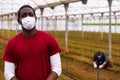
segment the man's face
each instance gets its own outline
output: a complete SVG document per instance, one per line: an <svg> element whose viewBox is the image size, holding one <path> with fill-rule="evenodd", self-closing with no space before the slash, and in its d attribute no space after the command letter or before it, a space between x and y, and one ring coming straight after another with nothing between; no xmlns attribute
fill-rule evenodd
<svg viewBox="0 0 120 80"><path fill-rule="evenodd" d="M22 24L22 20L21 22L22 19L27 17L27 16L31 17L35 17L35 15L32 9L28 7L26 7L20 10L20 16L19 23Z"/></svg>
<svg viewBox="0 0 120 80"><path fill-rule="evenodd" d="M102 56L102 54L96 56L99 58L103 57Z"/></svg>

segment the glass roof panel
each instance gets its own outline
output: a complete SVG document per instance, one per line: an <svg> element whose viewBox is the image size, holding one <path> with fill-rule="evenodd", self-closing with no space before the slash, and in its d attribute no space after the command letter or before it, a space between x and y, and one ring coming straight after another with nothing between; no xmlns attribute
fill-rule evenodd
<svg viewBox="0 0 120 80"><path fill-rule="evenodd" d="M46 3L50 4L51 3L60 2L60 0L45 0L46 2Z"/></svg>
<svg viewBox="0 0 120 80"><path fill-rule="evenodd" d="M35 8L39 6L43 6L51 4L61 3L61 1L78 1L76 0L0 0L0 15L7 14L15 12L17 12L19 8L23 5L28 4ZM83 5L81 1L83 0L78 0L79 2L70 3L68 10L68 14L78 14L87 13L102 12L109 11L108 4L108 0L88 0L86 5ZM52 11L50 10L51 8L46 7L48 8L44 10L44 12L45 10L44 15L46 15L49 14L47 15L53 14L53 10L54 11L54 15L64 15L65 13L64 6L62 5L57 5ZM120 0L113 0L112 5L112 11L119 11L120 9Z"/></svg>
<svg viewBox="0 0 120 80"><path fill-rule="evenodd" d="M43 0L32 0L37 6L42 5L46 5L47 3Z"/></svg>

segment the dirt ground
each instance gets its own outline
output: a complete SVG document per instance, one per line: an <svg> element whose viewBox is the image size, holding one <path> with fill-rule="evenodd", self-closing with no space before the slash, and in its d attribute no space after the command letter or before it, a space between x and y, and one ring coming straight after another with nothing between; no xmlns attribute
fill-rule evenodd
<svg viewBox="0 0 120 80"><path fill-rule="evenodd" d="M0 80L4 80L3 72L0 71Z"/></svg>
<svg viewBox="0 0 120 80"><path fill-rule="evenodd" d="M66 75L62 74L57 80L97 80L98 76L97 78L97 70L92 67L92 66L82 63L67 59L68 58L62 58L62 66L63 72L66 72L71 75ZM101 69L100 71L99 69L99 80L120 80L120 73L110 72L112 71L106 70ZM5 80L3 76L3 72L0 71L0 80ZM72 77L76 77L76 79L74 78Z"/></svg>
<svg viewBox="0 0 120 80"><path fill-rule="evenodd" d="M73 54L76 52L78 51L73 51L74 53L68 54L67 54L69 58L73 58L76 57L76 58L71 60L67 58L63 57L62 58L62 63L63 73L58 79L59 80L97 80L98 76L97 78L97 70L93 68L92 63L89 59L90 56L85 54L82 54L83 56L80 56L81 54ZM115 54L114 59L116 60L114 60L116 64L117 67L113 69L117 69L117 71L119 71L119 72L114 72L109 70L102 70L104 69L99 70L99 80L120 80L120 72L119 70L120 70L119 68L120 64L119 62L120 58L119 57L120 57L119 53L119 49L117 52L118 52L117 54L115 49L114 56ZM3 74L0 70L0 80L4 80L3 75ZM76 62L78 61L74 60L78 58L79 59L83 58L83 61L79 60L77 60L82 62ZM85 57L89 58L85 61L84 57L85 59ZM90 62L91 62L91 65L87 64ZM80 48L78 46L79 50L81 47L82 49L81 45ZM83 63L83 62L87 62L88 63ZM78 44L80 45L80 44L80 43L76 43ZM77 45L73 46L73 47L77 47L75 46ZM73 55L77 55L77 57L75 56ZM65 73L66 73L68 74L63 74ZM80 41L75 41L78 42ZM85 43L84 45L86 45ZM115 57L116 55L117 57ZM81 44L82 45L84 44Z"/></svg>
<svg viewBox="0 0 120 80"><path fill-rule="evenodd" d="M73 61L68 60L64 58L63 60L62 58L62 62L63 70L65 70L67 72L73 73L71 74L74 75L80 79L77 80L97 80L97 70L95 69L91 66L81 63L80 63ZM105 70L101 69L100 71L99 69L99 80L120 80L120 73L118 73L110 72L109 70Z"/></svg>

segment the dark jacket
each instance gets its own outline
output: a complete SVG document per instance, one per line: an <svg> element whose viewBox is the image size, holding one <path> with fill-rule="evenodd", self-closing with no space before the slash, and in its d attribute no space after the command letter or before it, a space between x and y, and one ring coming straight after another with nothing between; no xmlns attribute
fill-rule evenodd
<svg viewBox="0 0 120 80"><path fill-rule="evenodd" d="M100 65L105 62L108 62L109 60L107 56L103 51L102 54L102 55L99 59L96 52L93 57L93 61Z"/></svg>

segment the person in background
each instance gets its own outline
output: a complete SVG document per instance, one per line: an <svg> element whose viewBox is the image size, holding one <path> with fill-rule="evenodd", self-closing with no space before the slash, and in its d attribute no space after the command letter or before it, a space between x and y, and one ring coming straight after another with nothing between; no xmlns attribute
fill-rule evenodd
<svg viewBox="0 0 120 80"><path fill-rule="evenodd" d="M106 69L108 65L109 61L108 57L107 56L104 52L99 51L95 52L95 53L93 57L93 64L94 68L97 68L102 69L102 68Z"/></svg>
<svg viewBox="0 0 120 80"><path fill-rule="evenodd" d="M17 35L10 40L8 42L6 46L6 47L3 58L5 61L4 75L6 80L57 80L58 76L60 76L61 72L61 63L60 54L61 50L57 42L53 36L45 32L36 30L36 24L37 20L36 16L35 11L32 7L28 5L25 5L21 7L18 12L18 22L21 26L22 28L22 32Z"/></svg>

